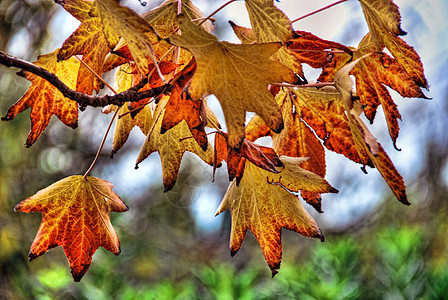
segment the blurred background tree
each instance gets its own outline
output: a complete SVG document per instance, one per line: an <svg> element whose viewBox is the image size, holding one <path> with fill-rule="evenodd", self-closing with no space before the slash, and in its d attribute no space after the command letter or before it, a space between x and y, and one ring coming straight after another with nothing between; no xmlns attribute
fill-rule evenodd
<svg viewBox="0 0 448 300"><path fill-rule="evenodd" d="M327 239L324 244L284 230L284 257L280 273L272 280L255 239L248 238L236 256L231 259L228 248L230 220L228 213L214 219L213 214L227 188L226 171L218 172L216 181L210 189L211 172L207 167L197 169L192 156L184 160L176 187L169 193L163 194L158 156L153 154L138 171L132 170L143 137L133 132L133 139L113 160L109 160L107 148L93 174L113 182L116 191L130 207L129 213L112 215L114 225L120 237L122 252L118 258L99 248L89 271L80 283L73 283L61 246L31 263L27 262L27 252L40 222L40 214L23 215L13 212L14 205L44 187L68 175L83 173L91 162L110 116L101 115L98 109L89 109L80 115L80 127L74 131L54 121L37 143L27 150L23 146L29 127L28 117L22 113L14 121L0 124L0 299L281 299L444 299L448 290L448 232L448 133L445 129L448 109L446 70L448 66L446 39L440 34L447 29L446 16L443 23L433 25L447 9L447 4L439 0L429 4L425 1L396 2L401 8L405 30L409 31L408 39L421 55L432 89L432 101L398 101L404 107L401 140L403 153L391 154L393 160L405 174L411 206L406 208L395 200L374 175L362 176L355 165L355 173L344 171L344 181L338 180L335 171L329 171L328 181L343 191L340 195L324 198L325 214L316 216ZM59 22L72 18L50 0L1 0L0 5L0 50L33 62L38 55L54 50L66 37ZM24 93L29 83L15 74L15 70L0 67L0 111L3 115L9 106ZM345 9L346 17L344 34L334 34L338 42L354 46L365 31L359 6L348 2ZM197 0L196 4L207 14L215 9L216 3ZM125 1L142 12L158 5L161 1L150 1L146 7L141 7L137 1ZM336 169L348 162L329 154ZM299 16L309 12L301 0L296 12ZM340 12L329 12L326 22L339 16ZM215 17L223 24L228 18L224 13ZM294 26L307 31L306 24L298 23ZM66 26L76 28L77 24L72 21ZM238 10L227 9L229 15ZM428 45L425 41L434 41L435 45ZM284 0L279 5L294 2ZM221 37L228 39L223 30Z"/></svg>

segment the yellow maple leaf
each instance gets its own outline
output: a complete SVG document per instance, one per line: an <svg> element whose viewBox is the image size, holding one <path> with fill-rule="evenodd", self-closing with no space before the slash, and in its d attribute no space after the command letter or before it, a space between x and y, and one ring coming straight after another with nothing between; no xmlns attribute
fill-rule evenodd
<svg viewBox="0 0 448 300"><path fill-rule="evenodd" d="M338 192L321 177L297 166L308 158L293 158L282 156L280 158L286 167L278 167L280 173L276 174L257 167L246 160L244 175L238 186L235 179L229 187L216 213L220 213L230 209L232 220L230 247L232 256L236 254L242 245L248 229L253 233L259 244L273 275L275 275L280 267L282 252L281 235L282 227L309 237L319 237L323 242L324 238L317 224L304 208L297 196L291 193L306 190L321 193Z"/></svg>
<svg viewBox="0 0 448 300"><path fill-rule="evenodd" d="M120 150L127 140L132 130L137 125L145 135L148 133L152 120L152 110L150 106L146 104L133 118L128 107L128 103L126 103L120 107L112 105L103 110L104 113L109 113L119 108L118 116L119 116L115 123L113 142L111 157L119 150ZM125 64L117 68L115 82L118 88L116 92L122 92L127 90L133 86L134 82L134 75L133 73L134 67L129 64Z"/></svg>
<svg viewBox="0 0 448 300"><path fill-rule="evenodd" d="M153 119L145 141L137 159L136 166L154 152L158 152L160 156L162 167L164 190L166 192L172 189L176 181L182 158L184 153L188 151L196 154L205 162L210 165L213 165L214 152L209 144L205 152L193 137L188 125L184 119L174 127L161 134L161 127L165 111L165 107L169 97L165 95L159 102L153 115Z"/></svg>
<svg viewBox="0 0 448 300"><path fill-rule="evenodd" d="M154 29L162 40L154 46L156 53L160 56L164 55L172 46L165 39L177 32L179 26L177 21L179 0L166 0L161 5L142 15L142 16ZM185 0L181 2L181 13L186 17L191 20L202 18L206 16L189 0ZM192 56L190 52L181 48L176 47L177 49L166 55L165 60L171 60L179 64L183 64L191 60ZM214 28L212 21L208 20L200 25L210 33Z"/></svg>
<svg viewBox="0 0 448 300"><path fill-rule="evenodd" d="M279 132L283 127L281 111L267 87L270 83L286 81L291 82L296 81L296 76L284 66L269 59L282 45L275 43L248 45L238 45L225 42L218 42L217 38L203 29L195 25L184 17L179 15L179 24L182 34L170 37L170 42L178 46L186 48L192 52L197 62L197 70L193 77L189 90L192 98L196 100L211 94L215 95L220 102L224 113L229 133L229 144L234 148L239 148L244 138L245 113L250 110L261 116L272 130Z"/></svg>
<svg viewBox="0 0 448 300"><path fill-rule="evenodd" d="M46 80L36 75L29 73L25 73L27 79L32 82L26 93L12 106L9 109L7 113L1 120L11 120L24 110L31 107L31 130L27 138L26 147L30 147L39 137L48 125L53 114L57 116L64 124L75 129L78 123L78 106L76 102L65 97L62 94L55 86ZM74 89L76 88L77 77L80 66L80 62L73 58L58 63L57 54L59 49L48 54L39 56L35 64L58 76L69 88Z"/></svg>
<svg viewBox="0 0 448 300"><path fill-rule="evenodd" d="M289 19L284 13L273 4L273 0L245 0L245 4L247 9L252 27L256 38L259 43L278 42L285 42L294 36L293 28Z"/></svg>

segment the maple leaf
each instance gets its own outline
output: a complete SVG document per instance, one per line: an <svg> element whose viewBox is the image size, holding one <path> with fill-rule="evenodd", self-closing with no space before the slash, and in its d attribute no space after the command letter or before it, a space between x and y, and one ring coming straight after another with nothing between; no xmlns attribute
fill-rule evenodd
<svg viewBox="0 0 448 300"><path fill-rule="evenodd" d="M44 79L36 75L25 72L25 77L32 82L25 94L12 106L11 106L2 120L12 120L21 112L31 107L31 130L27 138L25 146L30 147L39 137L48 125L53 114L57 116L64 124L75 129L78 124L78 106L76 102L64 97L60 91L50 83ZM59 77L68 87L74 89L76 86L77 75L81 63L74 58L61 62L57 62L58 49L46 55L40 55L34 64L43 68Z"/></svg>
<svg viewBox="0 0 448 300"><path fill-rule="evenodd" d="M176 125L183 120L187 123L192 134L195 139L205 152L209 143L204 129L207 123L207 117L204 102L202 101L193 101L188 94L183 88L188 84L196 70L196 64L193 59L176 77L172 82L172 87L170 93L170 97L165 108L165 113L162 121L161 130L162 134Z"/></svg>
<svg viewBox="0 0 448 300"><path fill-rule="evenodd" d="M239 148L244 138L245 112L252 111L261 116L272 130L279 132L283 127L281 116L281 111L267 87L269 83L286 81L293 83L296 79L295 75L282 65L269 59L282 45L276 43L245 45L238 45L225 42L218 42L217 38L183 17L179 16L179 24L182 34L170 37L170 42L178 46L186 48L192 52L197 62L197 69L190 84L189 91L193 100L199 99L209 94L215 94L222 106L229 133L228 141L231 147Z"/></svg>
<svg viewBox="0 0 448 300"><path fill-rule="evenodd" d="M165 108L165 112L161 126L161 133L164 133L178 124L183 120L186 122L194 138L204 151L206 151L208 144L207 136L204 129L207 122L206 112L203 101L194 101L188 98L187 93L182 91L181 87L175 84L171 90L171 92L169 100Z"/></svg>
<svg viewBox="0 0 448 300"><path fill-rule="evenodd" d="M398 36L406 34L401 28L401 18L398 7L392 0L359 0L361 4L372 38L374 44L377 51L381 51L385 47L387 48L398 63L420 87L428 88L428 84L423 71L423 66L419 56L416 51Z"/></svg>
<svg viewBox="0 0 448 300"><path fill-rule="evenodd" d="M356 88L357 94L360 98L360 102L365 106L364 111L367 118L373 123L377 108L381 104L384 111L390 135L396 148L396 143L399 133L398 119L402 118L386 87L387 86L398 92L401 96L406 97L427 98L415 82L402 68L397 61L386 54L373 53L375 49L371 42L371 35L367 34L360 43L357 51L354 52L353 59L357 59L369 53L374 54L359 61L350 73L356 77Z"/></svg>
<svg viewBox="0 0 448 300"><path fill-rule="evenodd" d="M261 118L256 115L250 120L246 128L246 137L252 141L264 136L271 136L273 140L273 147L279 155L294 157L309 157L310 159L302 163L303 168L324 177L326 173L325 153L323 146L310 126L314 125L320 132L324 141L329 149L335 150L348 155L347 148L348 142L352 151L357 158L357 151L353 139L350 135L350 127L334 115L335 110L334 105L324 106L335 101L332 97L332 94L322 91L317 93L318 89L311 89L307 88L296 91L288 91L279 93L275 98L282 110L285 127L279 134L271 132ZM322 212L321 203L322 199L320 194L308 191L300 191L301 195L304 200L315 208L318 212ZM342 136L340 132L334 130L333 126L338 126L343 123L349 138ZM319 121L307 125L310 113L314 116L311 118ZM334 147L333 144L339 145L342 139L344 147ZM340 97L338 92L334 91L333 96ZM331 109L328 115L323 109ZM342 114L344 108L342 105Z"/></svg>
<svg viewBox="0 0 448 300"><path fill-rule="evenodd" d="M103 26L103 32L111 48L118 44L120 37L124 39L141 74L148 74L150 70L149 68L150 60L156 66L159 76L163 77L157 66L157 61L154 55L152 44L158 41L157 35L153 34L150 39L147 35L154 32L153 28L145 20L132 10L126 7L122 6L116 0L95 0L95 6Z"/></svg>
<svg viewBox="0 0 448 300"><path fill-rule="evenodd" d="M83 62L89 66L95 73L101 76L105 59L110 50L108 43L103 33L103 29L100 17L92 16L89 12L96 7L92 7L93 1L75 0L57 1L68 12L81 22L80 26L64 42L58 53L58 60L64 60L69 58L74 55L83 55ZM92 94L93 90L99 91L101 83L97 80L95 75L89 69L82 65L79 71L77 81L76 90L83 93Z"/></svg>
<svg viewBox="0 0 448 300"><path fill-rule="evenodd" d="M79 282L92 262L92 256L100 246L117 255L120 253L120 246L118 237L110 222L110 212L123 212L128 210L127 206L123 203L119 196L112 191L112 184L104 180L92 177L85 178L79 175L65 178L38 192L34 195L21 202L14 207L15 211L28 212L42 212L42 221L31 247L29 257L30 261L44 254L49 250L57 246L62 246L69 263L74 280Z"/></svg>
<svg viewBox="0 0 448 300"><path fill-rule="evenodd" d="M245 165L245 175L238 186L235 179L229 187L215 215L230 209L232 217L232 223L230 244L231 256L235 255L241 247L248 229L253 233L274 276L280 267L282 252L281 235L282 227L309 237L319 237L323 242L324 238L315 220L310 216L296 196L290 192L297 192L302 189L320 193L338 192L321 177L297 166L307 158L292 158L281 156L280 158L286 167L279 169L280 173L276 174L259 168L248 161Z"/></svg>
<svg viewBox="0 0 448 300"><path fill-rule="evenodd" d="M154 30L160 38L162 40L155 41L153 37L149 36L153 42L153 46L155 54L160 57L165 56L164 60L167 61L171 60L179 64L183 64L191 60L192 56L189 51L176 47L175 51L170 51L172 46L165 39L174 34L175 34L178 29L178 25L177 21L179 0L167 0L159 6L148 12L143 14L142 18L146 20ZM181 2L181 13L191 20L198 19L205 17L203 13L190 1L186 0ZM122 43L113 51L121 55L122 55L130 51L125 43ZM210 32L215 28L210 20L202 23L201 27ZM121 63L119 58L109 57L115 60L115 64Z"/></svg>
<svg viewBox="0 0 448 300"><path fill-rule="evenodd" d="M373 163L394 193L398 200L404 204L409 205L407 198L405 185L402 177L397 170L387 154L359 117L362 111L361 105L357 105L352 96L352 89L353 83L348 73L354 68L357 63L371 54L368 54L357 59L338 70L335 74L334 78L335 82L335 86L341 94L342 100L346 109L348 119L352 134L360 157L364 164Z"/></svg>
<svg viewBox="0 0 448 300"><path fill-rule="evenodd" d="M211 166L213 163L213 150L209 146L205 152L193 137L192 139L192 134L187 124L184 120L169 130L162 134L161 131L161 125L165 112L165 108L168 98L166 95L159 102L153 115L153 120L146 139L137 159L136 166L140 163L155 151L159 152L161 160L163 177L164 191L166 192L172 189L176 181L182 158L185 150L196 154L205 162Z"/></svg>
<svg viewBox="0 0 448 300"><path fill-rule="evenodd" d="M219 132L215 134L215 165L220 164L222 160L226 160L229 178L230 182L236 177L236 184L239 184L244 173L246 159L258 167L273 173L277 173L279 172L276 167L283 167L283 165L274 149L256 144L246 139L242 143L241 148L237 150L229 146L227 140L228 136L223 132Z"/></svg>
<svg viewBox="0 0 448 300"><path fill-rule="evenodd" d="M147 134L149 130L149 127L152 121L152 111L149 106L145 106L135 115L137 116L132 117L129 109L127 104L122 105L124 106L111 108L111 109L104 112L107 113L119 109L118 115L121 116L117 121L116 120L113 140L113 144L111 152L111 158L121 149L128 139L130 133L135 126L139 127L144 134Z"/></svg>

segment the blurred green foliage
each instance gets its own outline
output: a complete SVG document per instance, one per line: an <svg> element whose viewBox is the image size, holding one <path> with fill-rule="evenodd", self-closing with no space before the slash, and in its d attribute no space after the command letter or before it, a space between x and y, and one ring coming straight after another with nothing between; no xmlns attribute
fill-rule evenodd
<svg viewBox="0 0 448 300"><path fill-rule="evenodd" d="M385 227L374 233L367 231L356 239L349 235L340 235L310 249L309 253L298 261L285 261L279 273L271 280L268 269L258 264L249 264L239 271L234 264L227 262L213 262L196 266L191 272L191 276L180 279L159 277L148 282L136 280L119 272L120 264L118 259L102 251L95 259L94 265L86 276L78 285L73 282L67 267L54 263L38 270L35 275L23 272L15 274L15 282L33 281L26 291L14 290L12 294L23 295L38 299L224 299L445 299L448 285L448 265L433 267L431 259L425 258L422 254L428 246L424 231L418 226L393 229ZM16 286L17 290L24 286Z"/></svg>

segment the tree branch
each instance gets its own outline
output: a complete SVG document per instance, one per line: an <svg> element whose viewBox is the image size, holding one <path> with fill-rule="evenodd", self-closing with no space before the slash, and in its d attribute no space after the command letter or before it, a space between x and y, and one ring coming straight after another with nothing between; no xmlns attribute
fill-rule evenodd
<svg viewBox="0 0 448 300"><path fill-rule="evenodd" d="M46 80L55 87L66 97L78 103L82 109L88 106L97 107L103 107L111 104L120 106L127 102L135 102L143 99L157 96L171 89L171 84L167 84L147 90L139 92L139 89L143 88L147 81L145 80L125 91L114 95L94 96L78 92L70 88L65 84L54 74L45 69L34 64L9 55L1 51L0 52L0 63L8 67L15 67L34 74Z"/></svg>

